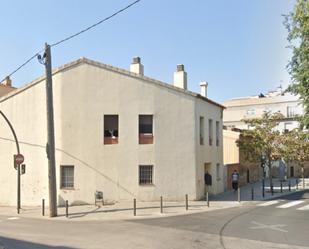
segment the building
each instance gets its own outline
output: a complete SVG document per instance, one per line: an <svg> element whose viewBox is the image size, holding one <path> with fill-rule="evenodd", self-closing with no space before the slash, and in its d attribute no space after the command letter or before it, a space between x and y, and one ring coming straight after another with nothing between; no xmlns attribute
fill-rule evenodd
<svg viewBox="0 0 309 249"><path fill-rule="evenodd" d="M236 98L228 100L223 103L226 108L224 111L223 122L225 127L231 129L235 128L240 129L249 129L248 125L243 122L243 119L257 118L262 117L264 112L269 112L273 113L278 112L282 113L284 117L279 123L277 129L282 132L288 131L298 127L299 123L297 119L298 116L303 115L303 107L298 97L284 92L281 87L274 91L271 91L266 94L260 94L255 96ZM302 176L302 169L294 164L285 165L281 160L274 162L272 174L276 176L284 177L284 175L288 177ZM309 165L305 167L305 176L309 175ZM268 175L269 171L266 171L266 175Z"/></svg>
<svg viewBox="0 0 309 249"><path fill-rule="evenodd" d="M0 88L0 97L7 94L8 93L16 89L17 88L12 87L12 83L10 78L8 76L2 83L1 81Z"/></svg>
<svg viewBox="0 0 309 249"><path fill-rule="evenodd" d="M54 98L54 110L57 187L58 204L63 205L66 199L71 204L94 203L94 191L103 191L104 199L112 201L137 199L141 201L159 200L161 195L167 200L183 200L186 193L192 201L204 198L204 175L207 170L214 178L210 193L218 193L223 191L222 168L223 163L222 118L223 106L207 98L206 83L201 83L202 95L187 90L187 75L183 65L178 65L174 77L174 85L161 82L144 76L144 68L138 57L133 60L129 71L82 58L53 70ZM26 85L0 98L0 108L7 116L15 128L20 143L21 151L25 158L26 174L22 175L22 205L39 205L42 198L48 199L48 174L46 152L47 131L46 110L45 77L41 77ZM16 174L12 160L16 150L9 128L5 125L0 125L0 165L1 169L0 182L1 186L0 205L16 205Z"/></svg>
<svg viewBox="0 0 309 249"><path fill-rule="evenodd" d="M237 145L236 141L240 138L241 130L234 128L230 129L224 128L223 131L223 157L225 176L226 174L225 181L225 185L226 183L225 189L229 190L232 189L231 176L235 169L239 174L239 185L241 186L258 181L258 180L262 179L263 175L263 171L260 166L260 162L250 162L246 159L244 154Z"/></svg>
<svg viewBox="0 0 309 249"><path fill-rule="evenodd" d="M227 108L224 111L224 115L223 120L226 127L236 128L243 129L248 129L248 126L241 120L245 119L256 118L261 117L264 112L281 112L285 117L280 123L278 128L280 131L289 130L297 128L299 124L296 117L303 114L303 108L297 96L292 95L288 93L284 93L280 87L276 91L272 91L265 94L260 94L256 96L237 98L225 101L223 104Z"/></svg>

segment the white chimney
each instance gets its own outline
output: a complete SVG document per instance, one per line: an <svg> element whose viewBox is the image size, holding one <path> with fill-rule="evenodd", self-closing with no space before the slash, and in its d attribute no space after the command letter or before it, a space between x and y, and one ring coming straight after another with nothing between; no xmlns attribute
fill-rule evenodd
<svg viewBox="0 0 309 249"><path fill-rule="evenodd" d="M144 67L141 63L141 58L139 57L135 57L134 56L133 61L130 66L130 71L137 74L142 75L144 75Z"/></svg>
<svg viewBox="0 0 309 249"><path fill-rule="evenodd" d="M200 82L200 88L201 94L202 96L207 98L207 91L208 83L204 81L205 82Z"/></svg>
<svg viewBox="0 0 309 249"><path fill-rule="evenodd" d="M1 82L2 85L11 87L12 86L12 82L9 76L7 76L3 82Z"/></svg>
<svg viewBox="0 0 309 249"><path fill-rule="evenodd" d="M179 64L178 66L177 64L177 69L175 73L174 71L174 86L184 89L187 89L187 74L184 70L184 66L183 64Z"/></svg>

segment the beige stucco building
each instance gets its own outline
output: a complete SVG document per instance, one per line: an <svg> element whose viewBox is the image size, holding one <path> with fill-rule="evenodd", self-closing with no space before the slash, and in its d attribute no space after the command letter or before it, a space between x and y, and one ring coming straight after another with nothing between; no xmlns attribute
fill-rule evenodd
<svg viewBox="0 0 309 249"><path fill-rule="evenodd" d="M282 113L285 117L279 124L278 128L280 131L289 130L293 129L298 127L299 123L296 117L303 114L303 108L301 103L298 97L285 92L280 88L276 89L278 90L268 92L267 94L260 94L256 96L252 96L246 97L236 98L225 101L223 104L227 108L224 111L224 118L223 116L224 125L228 127L233 127L241 129L248 129L248 126L241 120L246 119L262 117L263 112L271 112L273 113L278 112Z"/></svg>
<svg viewBox="0 0 309 249"><path fill-rule="evenodd" d="M157 200L162 196L167 200L183 200L186 193L190 199L201 199L204 195L204 172L209 171L213 177L213 184L210 189L211 193L223 192L222 167L223 163L222 118L223 106L212 101L205 96L187 90L187 77L183 65L178 65L175 73L173 86L144 76L143 67L138 56L132 63L129 71L83 58L55 69L53 73L57 190L58 204L63 205L66 199L71 204L94 203L94 191L103 191L105 200L115 201L137 199L141 201ZM22 175L22 205L39 205L42 198L48 199L48 176L46 152L47 131L46 112L45 78L41 77L27 85L12 92L0 97L0 108L8 117L15 129L20 142L21 153L25 156L26 174ZM0 165L1 169L0 180L0 205L16 205L16 174L12 160L16 150L10 130L4 122L0 120ZM201 83L202 94L206 94L207 84Z"/></svg>

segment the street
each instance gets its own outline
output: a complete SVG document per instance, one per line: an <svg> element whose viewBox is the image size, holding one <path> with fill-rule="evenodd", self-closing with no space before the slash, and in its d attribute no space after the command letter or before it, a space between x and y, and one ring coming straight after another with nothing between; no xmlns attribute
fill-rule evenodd
<svg viewBox="0 0 309 249"><path fill-rule="evenodd" d="M248 248L309 248L309 191L294 193L288 196L270 201L260 202L255 205L246 206L180 216L151 219L135 219L124 221L75 221L69 220L65 221L45 220L0 216L0 249L21 249L36 248L40 249L59 248L65 249L74 248L172 248L219 248L231 249Z"/></svg>

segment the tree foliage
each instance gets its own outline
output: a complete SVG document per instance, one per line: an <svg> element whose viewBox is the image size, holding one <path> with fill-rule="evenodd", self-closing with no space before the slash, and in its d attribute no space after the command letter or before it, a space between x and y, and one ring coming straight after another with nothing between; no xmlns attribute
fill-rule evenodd
<svg viewBox="0 0 309 249"><path fill-rule="evenodd" d="M280 143L280 132L276 128L280 122L284 117L281 113L277 112L277 113L264 112L261 118L246 119L242 120L251 128L243 131L241 136L236 142L241 151L243 152L247 160L252 161L260 160L262 156L265 156L267 164L271 173L272 161L280 159L279 147ZM270 172L270 182L272 177Z"/></svg>
<svg viewBox="0 0 309 249"><path fill-rule="evenodd" d="M288 65L288 69L290 74L292 78L292 84L288 87L288 91L296 95L299 95L302 102L304 106L304 115L302 119L302 124L308 127L309 123L309 0L297 0L296 4L292 12L285 16L285 25L288 31L288 40L290 43L293 53L292 57Z"/></svg>

